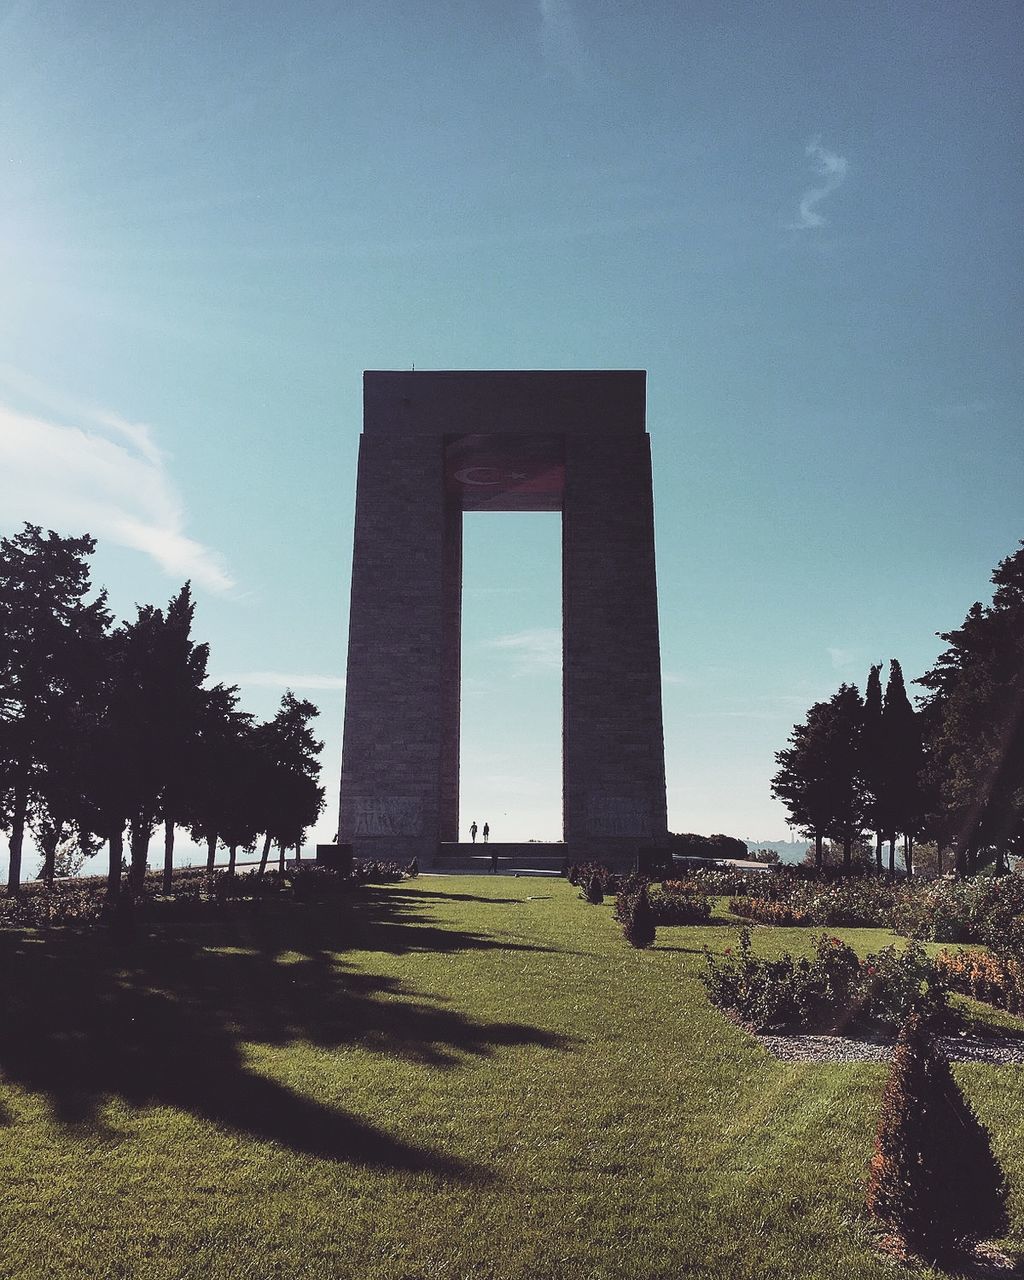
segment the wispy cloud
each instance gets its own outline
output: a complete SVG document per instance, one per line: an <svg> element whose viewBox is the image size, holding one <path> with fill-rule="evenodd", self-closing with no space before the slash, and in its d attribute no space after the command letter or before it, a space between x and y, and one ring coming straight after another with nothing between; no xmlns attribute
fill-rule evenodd
<svg viewBox="0 0 1024 1280"><path fill-rule="evenodd" d="M993 407L991 402L981 399L968 400L933 405L933 412L942 417L952 419L968 419L976 417L982 414L991 412Z"/></svg>
<svg viewBox="0 0 1024 1280"><path fill-rule="evenodd" d="M312 673L300 674L271 671L255 671L233 674L225 677L224 683L238 685L298 690L302 689L333 690L344 689L346 681L344 676Z"/></svg>
<svg viewBox="0 0 1024 1280"><path fill-rule="evenodd" d="M515 659L516 669L514 674L524 675L536 672L559 669L562 661L562 638L559 629L535 628L516 633L507 634L485 642L484 647L504 651Z"/></svg>
<svg viewBox="0 0 1024 1280"><path fill-rule="evenodd" d="M68 425L53 416L29 416L0 402L0 474L4 499L0 508L0 527L13 530L26 521L69 533L89 532L99 540L140 551L152 558L170 576L189 579L212 592L227 592L235 584L220 556L185 533L185 508L169 475L165 454L157 447L150 428L104 411L79 409L73 413L65 402L58 418L76 417L82 425ZM11 381L0 369L0 380Z"/></svg>
<svg viewBox="0 0 1024 1280"><path fill-rule="evenodd" d="M578 89L584 85L586 77L586 57L573 7L568 0L539 0L541 52L550 70L567 75Z"/></svg>
<svg viewBox="0 0 1024 1280"><path fill-rule="evenodd" d="M789 228L798 230L819 228L826 225L826 220L817 210L816 206L841 185L847 175L848 163L846 159L822 146L820 137L816 137L807 144L805 153L812 161L816 171L823 180L821 184L805 191L800 201L797 219Z"/></svg>
<svg viewBox="0 0 1024 1280"><path fill-rule="evenodd" d="M853 650L837 646L829 646L827 650L833 669L837 671L843 671L854 665L858 660L858 653Z"/></svg>

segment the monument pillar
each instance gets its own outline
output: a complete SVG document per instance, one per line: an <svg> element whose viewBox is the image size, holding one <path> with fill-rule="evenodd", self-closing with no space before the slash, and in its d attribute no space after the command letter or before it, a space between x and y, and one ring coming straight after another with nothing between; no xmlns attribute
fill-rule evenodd
<svg viewBox="0 0 1024 1280"><path fill-rule="evenodd" d="M650 455L645 425L645 374L641 371L367 372L364 376L364 428L359 451L339 832L359 857L430 861L441 843L458 841L462 512L466 510L563 511L563 794L565 850L572 859L598 857L622 863L666 835L665 781Z"/></svg>
<svg viewBox="0 0 1024 1280"><path fill-rule="evenodd" d="M663 841L667 828L660 659L649 438L646 433L629 435L572 433L566 437L566 477L563 501L563 768L564 832L571 853L606 859L620 851L624 840L634 845Z"/></svg>

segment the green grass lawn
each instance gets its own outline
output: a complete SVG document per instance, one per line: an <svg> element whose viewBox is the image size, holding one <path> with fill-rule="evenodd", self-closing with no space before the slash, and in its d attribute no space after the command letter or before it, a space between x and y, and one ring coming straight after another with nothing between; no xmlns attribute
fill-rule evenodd
<svg viewBox="0 0 1024 1280"><path fill-rule="evenodd" d="M149 927L127 948L100 934L0 932L0 1188L0 1277L178 1280L194 1277L553 1280L779 1277L892 1278L893 1264L876 1260L861 1203L885 1067L876 1065L785 1066L709 1007L698 979L702 947L735 945L735 928L718 919L704 928L663 928L649 953L627 948L607 906L587 907L564 880L436 876L367 891L339 907L268 906L215 924ZM1014 1189L1010 1252L1024 1251L1024 1070L965 1064L954 1071L987 1125ZM760 929L756 949L809 950L815 930ZM863 952L886 944L885 930L835 930Z"/></svg>

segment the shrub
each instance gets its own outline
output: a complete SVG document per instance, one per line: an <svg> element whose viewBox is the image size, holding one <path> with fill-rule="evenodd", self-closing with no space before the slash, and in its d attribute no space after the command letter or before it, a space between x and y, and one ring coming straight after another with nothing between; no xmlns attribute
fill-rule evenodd
<svg viewBox="0 0 1024 1280"><path fill-rule="evenodd" d="M742 897L730 898L729 907L730 912L743 918L770 925L785 926L806 926L815 923L807 912L783 902L758 898Z"/></svg>
<svg viewBox="0 0 1024 1280"><path fill-rule="evenodd" d="M657 924L672 925L687 925L704 923L710 918L712 907L709 898L705 895L689 890L681 891L678 887L678 882L667 881L661 888L651 887L648 891L649 904Z"/></svg>
<svg viewBox="0 0 1024 1280"><path fill-rule="evenodd" d="M978 1000L1004 1009L1015 1014L1024 1013L1024 954L1009 950L993 952L966 949L956 952L943 951L935 960L936 968L950 988Z"/></svg>
<svg viewBox="0 0 1024 1280"><path fill-rule="evenodd" d="M998 945L1017 932L1024 912L1024 875L1016 874L1000 878L978 877L971 879L942 878L924 886L916 886L901 897L893 914L892 927L905 936L941 942L976 942Z"/></svg>
<svg viewBox="0 0 1024 1280"><path fill-rule="evenodd" d="M839 939L823 933L816 941L814 958L795 960L788 952L773 961L752 954L750 929L740 930L738 955L727 949L724 957L716 957L705 947L706 968L702 978L712 1004L730 1012L757 1031L773 1027L813 1030L837 1029L860 1025L889 1029L900 1026L912 1012L920 1012L937 1021L946 1015L946 986L920 947L910 947L901 952L891 947L860 962L854 952Z"/></svg>
<svg viewBox="0 0 1024 1280"><path fill-rule="evenodd" d="M919 1014L936 1027L949 1018L946 1002L947 987L942 975L920 946L913 944L901 950L892 946L867 957L861 965L861 979L857 998L856 1019L889 1030L898 1030L911 1015Z"/></svg>
<svg viewBox="0 0 1024 1280"><path fill-rule="evenodd" d="M899 1038L884 1093L866 1197L869 1213L915 1251L933 1260L947 1259L957 1246L969 1241L1004 1234L1008 1227L1006 1182L992 1151L989 1135L958 1088L945 1057L940 1053L927 1018L915 1015L908 1018Z"/></svg>
<svg viewBox="0 0 1024 1280"><path fill-rule="evenodd" d="M96 924L102 917L105 898L103 882L85 884L80 881L56 881L50 890L41 885L12 898L0 898L0 924L18 927L45 928L56 926L88 926Z"/></svg>
<svg viewBox="0 0 1024 1280"><path fill-rule="evenodd" d="M566 876L572 885L586 889L593 877L598 876L604 895L616 894L622 878L608 868L605 864L594 862L567 865Z"/></svg>
<svg viewBox="0 0 1024 1280"><path fill-rule="evenodd" d="M592 874L583 894L584 899L593 905L598 905L604 903L604 893L600 877L596 873Z"/></svg>
<svg viewBox="0 0 1024 1280"><path fill-rule="evenodd" d="M292 864L287 873L294 899L299 902L317 902L328 901L350 893L361 881L354 876L341 873L322 863L303 863Z"/></svg>
<svg viewBox="0 0 1024 1280"><path fill-rule="evenodd" d="M645 883L632 898L629 922L624 927L624 937L634 948L645 949L653 945L656 933L656 924L649 900Z"/></svg>

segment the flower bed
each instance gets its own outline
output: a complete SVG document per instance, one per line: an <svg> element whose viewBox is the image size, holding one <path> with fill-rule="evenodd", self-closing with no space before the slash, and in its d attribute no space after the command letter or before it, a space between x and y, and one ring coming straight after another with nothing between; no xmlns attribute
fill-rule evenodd
<svg viewBox="0 0 1024 1280"><path fill-rule="evenodd" d="M795 959L789 952L774 960L753 955L750 930L740 930L738 950L718 957L705 948L706 970L701 976L711 1002L757 1032L770 1028L817 1031L863 1027L891 1030L900 1026L912 1010L936 1017L945 1011L946 989L943 979L922 948L914 944L901 951L891 946L863 961L840 939L823 934L817 940L813 959Z"/></svg>
<svg viewBox="0 0 1024 1280"><path fill-rule="evenodd" d="M967 949L956 952L943 951L935 960L936 968L951 989L1015 1014L1024 1013L1024 955L1008 951L994 952Z"/></svg>
<svg viewBox="0 0 1024 1280"><path fill-rule="evenodd" d="M998 945L1019 931L1024 913L1024 875L1018 873L1000 878L978 877L971 879L944 878L925 885L916 886L902 895L893 911L892 926L895 931L909 937L940 942L978 942Z"/></svg>
<svg viewBox="0 0 1024 1280"><path fill-rule="evenodd" d="M809 914L782 901L776 901L760 898L736 897L729 900L729 911L735 915L763 924L783 926L807 926L816 923Z"/></svg>
<svg viewBox="0 0 1024 1280"><path fill-rule="evenodd" d="M688 925L705 923L711 916L712 904L707 896L675 881L666 881L661 887L651 886L648 893L649 902L657 925Z"/></svg>

